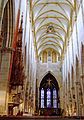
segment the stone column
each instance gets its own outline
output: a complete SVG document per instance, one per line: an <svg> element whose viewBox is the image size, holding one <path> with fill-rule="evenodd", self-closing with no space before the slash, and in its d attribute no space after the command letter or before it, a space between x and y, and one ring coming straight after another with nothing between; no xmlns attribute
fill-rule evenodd
<svg viewBox="0 0 84 120"><path fill-rule="evenodd" d="M9 90L8 92L9 79L10 65L11 59L11 55L12 49L8 48L2 48L1 47L0 52L2 58L1 62L0 75L0 115L7 115L8 113L8 98Z"/></svg>
<svg viewBox="0 0 84 120"><path fill-rule="evenodd" d="M67 81L65 84L65 112L67 115L67 103L68 105L67 98ZM67 80L67 79L66 78L66 80Z"/></svg>
<svg viewBox="0 0 84 120"><path fill-rule="evenodd" d="M63 108L63 94L62 96L63 92L62 94L63 88L62 83L60 87L59 86L60 90L59 88L60 92L60 108L64 109Z"/></svg>
<svg viewBox="0 0 84 120"><path fill-rule="evenodd" d="M71 88L71 92L72 104L72 116L74 116L74 111L75 113L74 109L75 111L75 91L74 87Z"/></svg>
<svg viewBox="0 0 84 120"><path fill-rule="evenodd" d="M36 84L35 97L35 107L36 105L35 112L37 115L38 111L38 87L37 82L38 80L36 78Z"/></svg>
<svg viewBox="0 0 84 120"><path fill-rule="evenodd" d="M79 91L79 87L80 83L78 82L76 82L76 98L77 110L77 115L80 116L80 104Z"/></svg>
<svg viewBox="0 0 84 120"><path fill-rule="evenodd" d="M84 94L82 94L83 103L81 107L82 107L82 114L84 117ZM82 81L82 90L84 93L84 74L81 75Z"/></svg>

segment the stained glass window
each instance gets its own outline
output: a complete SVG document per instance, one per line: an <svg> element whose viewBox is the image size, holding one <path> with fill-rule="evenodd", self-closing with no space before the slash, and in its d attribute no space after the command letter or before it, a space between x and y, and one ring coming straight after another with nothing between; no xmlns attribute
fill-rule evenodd
<svg viewBox="0 0 84 120"><path fill-rule="evenodd" d="M52 53L48 52L48 56L51 56L51 54Z"/></svg>
<svg viewBox="0 0 84 120"><path fill-rule="evenodd" d="M49 88L47 90L47 106L48 108L51 107L51 92Z"/></svg>
<svg viewBox="0 0 84 120"><path fill-rule="evenodd" d="M56 108L57 108L57 92L55 87L53 90L53 107Z"/></svg>
<svg viewBox="0 0 84 120"><path fill-rule="evenodd" d="M41 108L44 108L44 89L42 87L41 92Z"/></svg>
<svg viewBox="0 0 84 120"><path fill-rule="evenodd" d="M60 103L58 103L58 108L60 108Z"/></svg>

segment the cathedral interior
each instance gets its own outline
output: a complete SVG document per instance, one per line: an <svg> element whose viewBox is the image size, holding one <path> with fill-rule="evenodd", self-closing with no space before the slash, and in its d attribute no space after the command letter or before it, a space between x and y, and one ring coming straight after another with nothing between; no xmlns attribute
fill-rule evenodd
<svg viewBox="0 0 84 120"><path fill-rule="evenodd" d="M17 115L24 116L51 116L49 117L56 116L84 116L84 0L0 0L0 116L19 116Z"/></svg>

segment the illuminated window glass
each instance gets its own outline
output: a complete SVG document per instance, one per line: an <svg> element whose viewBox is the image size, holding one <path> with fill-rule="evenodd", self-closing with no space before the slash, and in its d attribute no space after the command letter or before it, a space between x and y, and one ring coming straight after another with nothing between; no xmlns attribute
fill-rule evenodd
<svg viewBox="0 0 84 120"><path fill-rule="evenodd" d="M58 103L58 108L60 108L60 103Z"/></svg>
<svg viewBox="0 0 84 120"><path fill-rule="evenodd" d="M57 108L57 92L55 87L53 90L53 107L56 108Z"/></svg>
<svg viewBox="0 0 84 120"><path fill-rule="evenodd" d="M52 53L48 52L48 56L51 56L51 54Z"/></svg>
<svg viewBox="0 0 84 120"><path fill-rule="evenodd" d="M42 87L41 92L41 108L44 108L44 89Z"/></svg>
<svg viewBox="0 0 84 120"><path fill-rule="evenodd" d="M47 107L51 107L51 92L49 88L47 90Z"/></svg>

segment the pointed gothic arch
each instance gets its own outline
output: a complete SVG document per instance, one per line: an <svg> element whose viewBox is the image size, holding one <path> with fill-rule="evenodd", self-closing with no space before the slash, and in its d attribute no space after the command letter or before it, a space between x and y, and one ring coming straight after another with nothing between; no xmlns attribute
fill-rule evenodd
<svg viewBox="0 0 84 120"><path fill-rule="evenodd" d="M40 83L39 94L39 108L41 112L39 113L42 114L42 111L44 116L46 113L45 111L47 110L51 112L48 114L53 114L53 113L55 109L55 113L56 115L56 111L60 109L59 93L59 86L57 81L54 76L50 73L48 73L48 74L44 76L44 77Z"/></svg>
<svg viewBox="0 0 84 120"><path fill-rule="evenodd" d="M49 73L54 76L57 82L58 82L59 87L60 89L60 82L57 78L56 74L54 74L54 73L50 71L47 71L40 77L39 81L39 85L38 85L40 89L40 84L43 78Z"/></svg>
<svg viewBox="0 0 84 120"><path fill-rule="evenodd" d="M12 45L13 36L14 28L14 1L10 0L8 0L5 6L3 14L2 22L2 26L3 36L2 47L11 47Z"/></svg>
<svg viewBox="0 0 84 120"><path fill-rule="evenodd" d="M76 113L78 115L80 115L82 111L81 104L82 100L82 96L81 92L82 94L81 85L81 78L80 74L79 61L78 57L76 55L76 108L77 106Z"/></svg>
<svg viewBox="0 0 84 120"><path fill-rule="evenodd" d="M72 65L71 72L71 86L73 89L74 83L74 69Z"/></svg>
<svg viewBox="0 0 84 120"><path fill-rule="evenodd" d="M68 72L68 91L70 91L70 86L71 88L70 81L70 72Z"/></svg>
<svg viewBox="0 0 84 120"><path fill-rule="evenodd" d="M76 57L76 82L79 82L79 60L77 56Z"/></svg>

